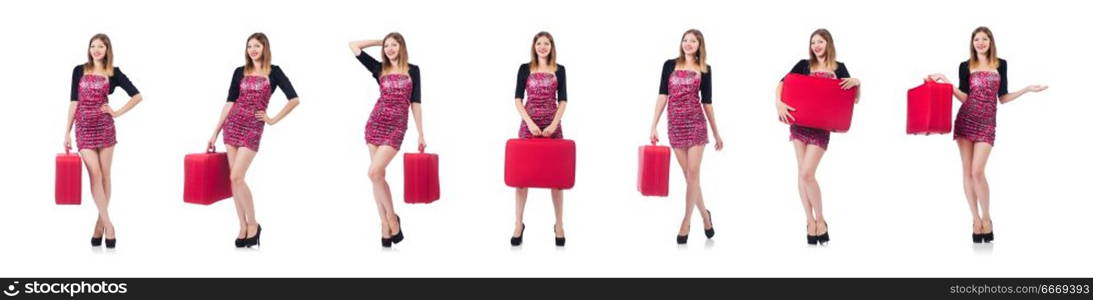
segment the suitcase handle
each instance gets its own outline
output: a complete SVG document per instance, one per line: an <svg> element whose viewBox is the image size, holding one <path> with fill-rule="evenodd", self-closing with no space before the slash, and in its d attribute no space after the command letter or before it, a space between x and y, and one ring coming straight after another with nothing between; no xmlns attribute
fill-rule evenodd
<svg viewBox="0 0 1093 300"><path fill-rule="evenodd" d="M210 146L206 149L207 153L214 153L215 151L215 145L208 145Z"/></svg>
<svg viewBox="0 0 1093 300"><path fill-rule="evenodd" d="M419 145L418 148L419 153L424 153L425 151L425 145Z"/></svg>

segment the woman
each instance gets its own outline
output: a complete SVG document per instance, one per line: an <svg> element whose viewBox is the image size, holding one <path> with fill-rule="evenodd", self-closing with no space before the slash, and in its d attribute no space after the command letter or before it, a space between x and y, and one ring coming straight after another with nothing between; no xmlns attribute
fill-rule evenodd
<svg viewBox="0 0 1093 300"><path fill-rule="evenodd" d="M111 193L111 168L116 137L114 119L123 115L142 101L142 96L120 68L114 66L111 42L108 36L100 33L95 35L90 39L86 62L73 68L70 99L64 143L66 151L71 148L71 138L70 133L75 122L77 146L89 174L92 196L99 211L91 241L93 248L102 245L104 239L107 248L116 248L116 234L114 225L109 215L108 209ZM113 110L108 103L108 95L113 93L116 87L120 87L130 96L130 100L118 110Z"/></svg>
<svg viewBox="0 0 1093 300"><path fill-rule="evenodd" d="M651 142L655 144L658 140L657 124L666 106L668 107L668 129L669 141L687 181L684 217L676 239L678 244L687 244L693 210L697 207L703 220L706 238L712 238L714 234L712 219L703 199L699 176L704 148L708 142L707 133L707 121L714 136L715 142L714 149L720 151L724 145L714 118L712 103L712 67L705 63L707 59L704 38L698 29L690 29L684 33L680 43L678 58L667 60L663 65L657 101L651 129Z"/></svg>
<svg viewBox="0 0 1093 300"><path fill-rule="evenodd" d="M381 243L383 247L388 248L404 239L399 216L395 213L389 185L385 179L386 167L398 152L407 129L408 109L412 111L418 135L418 148L423 151L426 146L422 130L420 83L420 71L418 66L408 63L408 53L403 36L396 32L388 33L382 40L366 40L350 42L349 47L358 60L370 71L379 85L381 94L374 107L365 128L365 139L368 145L371 161L368 173L372 183L374 196L381 222ZM374 46L383 46L382 64L362 50Z"/></svg>
<svg viewBox="0 0 1093 300"><path fill-rule="evenodd" d="M1038 85L1030 85L1015 92L1009 92L1007 85L1007 61L998 58L993 33L986 27L979 27L973 31L970 48L970 58L959 65L959 86L953 90L954 97L962 103L955 120L953 136L957 143L962 161L964 191L972 214L974 243L990 242L994 239L992 222L989 209L989 188L985 176L986 163L994 144L997 108L998 103L1008 103L1029 92L1039 92L1045 90L1048 86ZM949 81L942 73L929 75L928 79L948 83Z"/></svg>
<svg viewBox="0 0 1093 300"><path fill-rule="evenodd" d="M827 147L831 132L821 129L790 125L790 139L794 145L798 166L798 188L800 197L805 210L807 223L807 244L826 243L830 240L826 220L823 215L820 188L815 176L816 169ZM837 61L832 36L826 29L817 29L810 36L810 44L809 59L803 59L794 66L790 73L827 78L839 78L842 90L860 86L860 80L851 77L845 65ZM780 121L787 124L794 119L791 112L796 110L781 101L782 82L776 88L776 108ZM854 95L856 104L861 93Z"/></svg>
<svg viewBox="0 0 1093 300"><path fill-rule="evenodd" d="M240 224L239 232L235 241L235 247L251 247L260 244L261 227L256 219L251 191L245 180L245 175L257 153L265 124L275 125L291 112L300 102L290 81L279 66L271 64L271 53L267 36L262 33L254 33L247 38L244 66L235 69L229 89L228 98L208 144L209 148L213 147L220 132L224 132L223 141L227 148L232 191ZM270 117L266 112L271 95L279 86L289 101L276 116Z"/></svg>
<svg viewBox="0 0 1093 300"><path fill-rule="evenodd" d="M519 138L543 137L557 139L563 138L560 122L566 108L567 101L565 68L556 62L557 56L553 36L545 31L536 34L533 39L530 62L521 65L518 70L515 95L515 107L522 120L519 132ZM516 188L516 207L515 230L509 243L513 246L521 246L524 229L523 216L528 194L528 188ZM561 247L565 245L565 235L563 223L563 193L561 189L551 189L555 215L554 233L556 246ZM525 91L527 97L525 102Z"/></svg>

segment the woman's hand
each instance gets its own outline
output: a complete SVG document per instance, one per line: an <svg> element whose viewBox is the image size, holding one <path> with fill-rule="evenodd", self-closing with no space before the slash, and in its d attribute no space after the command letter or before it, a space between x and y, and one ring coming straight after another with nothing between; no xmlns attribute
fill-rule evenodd
<svg viewBox="0 0 1093 300"><path fill-rule="evenodd" d="M650 140L651 144L656 144L659 142L658 133L657 129L654 127L651 131L650 136Z"/></svg>
<svg viewBox="0 0 1093 300"><path fill-rule="evenodd" d="M543 134L542 130L533 122L526 122L527 127L532 136L542 136Z"/></svg>
<svg viewBox="0 0 1093 300"><path fill-rule="evenodd" d="M267 115L265 111L256 111L255 113L255 117L259 120L266 123L267 124L272 125L277 124L278 120L271 118Z"/></svg>
<svg viewBox="0 0 1093 300"><path fill-rule="evenodd" d="M1025 88L1027 91L1034 92L1040 92L1047 89L1049 87L1046 85L1030 85Z"/></svg>
<svg viewBox="0 0 1093 300"><path fill-rule="evenodd" d="M723 148L723 141L720 135L718 134L719 135L715 135L715 143L714 147L716 151L721 151Z"/></svg>
<svg viewBox="0 0 1093 300"><path fill-rule="evenodd" d="M71 137L70 135L66 133L64 140L64 145L63 145L66 151L67 153L68 151L68 150L72 148L71 145Z"/></svg>
<svg viewBox="0 0 1093 300"><path fill-rule="evenodd" d="M558 124L550 124L542 131L542 135L548 137L552 137L556 131L558 126L556 125Z"/></svg>
<svg viewBox="0 0 1093 300"><path fill-rule="evenodd" d="M112 118L116 118L120 116L120 114L118 114L107 104L103 104L100 109L103 113L110 115Z"/></svg>
<svg viewBox="0 0 1093 300"><path fill-rule="evenodd" d="M941 83L950 83L946 76L940 73L936 73L935 74L931 74L925 79Z"/></svg>
<svg viewBox="0 0 1093 300"><path fill-rule="evenodd" d="M854 78L846 78L841 81L840 85L842 89L846 90L860 85L860 81L858 79Z"/></svg>
<svg viewBox="0 0 1093 300"><path fill-rule="evenodd" d="M421 136L419 133L418 138L418 146L419 152L423 152L427 145L425 139L422 134Z"/></svg>
<svg viewBox="0 0 1093 300"><path fill-rule="evenodd" d="M781 101L776 101L776 110L779 116L779 120L784 123L788 124L795 119L790 112L795 111L795 108L791 107L787 105Z"/></svg>

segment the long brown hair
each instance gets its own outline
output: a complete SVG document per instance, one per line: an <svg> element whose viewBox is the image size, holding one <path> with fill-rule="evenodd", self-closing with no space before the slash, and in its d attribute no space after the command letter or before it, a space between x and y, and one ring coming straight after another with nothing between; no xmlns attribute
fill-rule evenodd
<svg viewBox="0 0 1093 300"><path fill-rule="evenodd" d="M702 73L707 73L706 54L705 43L703 34L698 29L688 29L683 35L680 40L679 55L676 61L676 67L679 68L683 66L686 62L686 54L683 49L682 45L683 39L685 39L688 34L694 35L698 41L699 45L695 55L695 61Z"/></svg>
<svg viewBox="0 0 1093 300"><path fill-rule="evenodd" d="M382 41L385 44L388 39L393 39L399 44L398 61L397 69L409 72L408 53L404 37L399 32L391 32L384 37ZM385 74L397 67L392 64L385 51L383 52L382 59L382 73Z"/></svg>
<svg viewBox="0 0 1093 300"><path fill-rule="evenodd" d="M268 38L264 33L257 32L250 35L246 40L248 44L252 40L258 41L263 47L262 53L258 59L262 66L261 70L262 74L269 74L272 67L271 62L272 59L271 54L270 46ZM255 71L255 66L253 61L245 49L245 62L244 73L250 73Z"/></svg>
<svg viewBox="0 0 1093 300"><path fill-rule="evenodd" d="M92 36L88 43L87 56L88 60L84 65L84 72L90 72L94 70L94 59L90 53L90 46L94 41L98 40L102 42L106 49L104 54L102 68L107 76L113 76L113 61L112 44L108 36L102 33L99 33Z"/></svg>
<svg viewBox="0 0 1093 300"><path fill-rule="evenodd" d="M534 71L539 67L539 63L538 56L535 49L535 45L538 39L543 37L547 38L551 45L550 52L547 56L548 69L554 71L557 69L557 65L556 60L557 60L556 47L554 40L551 34L545 31L541 31L535 35L532 41L530 55L531 53L530 69Z"/></svg>
<svg viewBox="0 0 1093 300"><path fill-rule="evenodd" d="M978 59L977 52L974 45L975 37L978 33L985 33L989 40L989 47L986 54L987 60L987 64L992 68L997 68L999 65L999 58L998 60L995 40L993 34L989 28L984 26L982 26L975 29L971 35L970 48L970 57L968 61L969 69L974 69L979 66L981 62Z"/></svg>
<svg viewBox="0 0 1093 300"><path fill-rule="evenodd" d="M825 62L824 68L833 69L837 68L836 51L831 33L827 29L821 28L814 31L809 37L809 63L810 67L814 67L819 66L819 61L815 54L811 49L811 39L818 35L827 42L824 52Z"/></svg>

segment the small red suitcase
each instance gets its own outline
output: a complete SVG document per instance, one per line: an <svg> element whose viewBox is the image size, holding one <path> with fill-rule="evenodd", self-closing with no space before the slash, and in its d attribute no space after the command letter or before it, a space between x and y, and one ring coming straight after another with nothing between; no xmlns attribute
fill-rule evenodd
<svg viewBox="0 0 1093 300"><path fill-rule="evenodd" d="M424 147L419 147L419 153L404 153L404 195L406 203L430 203L440 199L440 190L438 170L438 154L424 153Z"/></svg>
<svg viewBox="0 0 1093 300"><path fill-rule="evenodd" d="M781 97L782 101L797 110L790 112L794 119L789 122L793 124L808 127L828 130L836 132L847 132L850 127L857 87L845 90L840 87L841 80L794 74L790 73L786 76L783 82Z"/></svg>
<svg viewBox="0 0 1093 300"><path fill-rule="evenodd" d="M184 203L208 205L232 196L230 177L230 170L226 152L215 152L215 148L209 148L206 153L189 154L185 156L184 163L185 180L184 185Z"/></svg>
<svg viewBox="0 0 1093 300"><path fill-rule="evenodd" d="M525 139L511 139L506 142L505 163L505 184L512 187L535 188L568 189L574 187L576 162L575 151L575 144L573 140L542 138L529 138Z"/></svg>
<svg viewBox="0 0 1093 300"><path fill-rule="evenodd" d="M645 196L668 196L669 185L670 147L653 145L639 147L638 156L638 191Z"/></svg>
<svg viewBox="0 0 1093 300"><path fill-rule="evenodd" d="M952 107L953 85L946 83L940 83L926 79L924 84L908 90L907 97L907 134L944 134L952 131Z"/></svg>
<svg viewBox="0 0 1093 300"><path fill-rule="evenodd" d="M81 204L82 192L82 174L81 157L75 153L71 153L67 148L65 153L56 155L55 193L55 203L59 205L77 205Z"/></svg>

